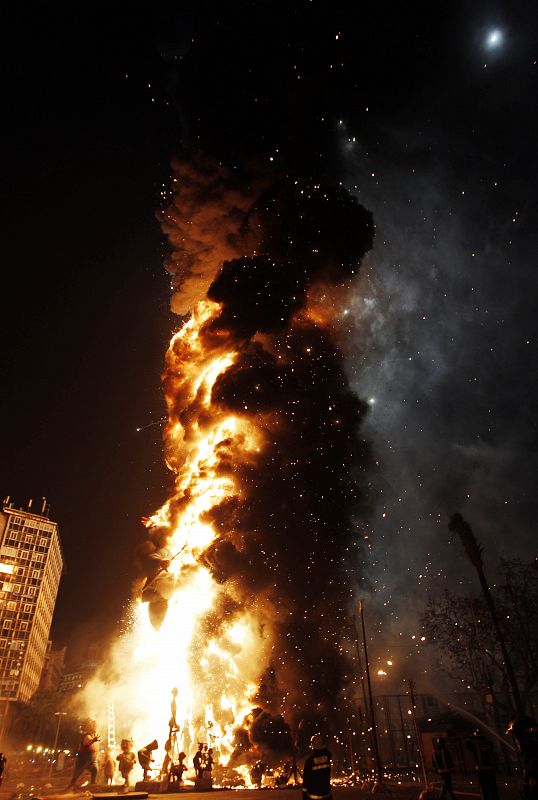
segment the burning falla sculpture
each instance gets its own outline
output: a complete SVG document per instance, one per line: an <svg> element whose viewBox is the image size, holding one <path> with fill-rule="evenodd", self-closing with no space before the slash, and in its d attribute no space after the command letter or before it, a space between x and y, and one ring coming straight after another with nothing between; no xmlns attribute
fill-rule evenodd
<svg viewBox="0 0 538 800"><path fill-rule="evenodd" d="M122 662L133 711L146 742L167 708L167 686L178 685L178 720L188 720L193 739L197 725L212 720L224 759L239 751L237 728L259 726L258 742L278 735L253 709L297 723L311 707L325 714L349 675L332 620L344 618L359 568L356 531L349 519L363 496L356 476L365 472L369 452L356 434L366 407L350 389L337 341L349 286L373 240L373 218L344 188L284 180L248 200L228 176L178 165L173 203L163 212L163 226L173 245L168 267L173 274L183 321L168 347L163 377L168 420L164 434L166 462L175 478L170 499L144 522L147 539L137 547L131 652ZM272 669L276 680L261 680ZM263 745L250 743L253 753Z"/></svg>

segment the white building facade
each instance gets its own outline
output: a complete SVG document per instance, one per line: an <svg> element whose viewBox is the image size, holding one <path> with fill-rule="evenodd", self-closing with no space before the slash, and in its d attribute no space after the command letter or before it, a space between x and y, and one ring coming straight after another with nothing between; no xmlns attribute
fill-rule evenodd
<svg viewBox="0 0 538 800"><path fill-rule="evenodd" d="M50 629L63 567L63 560L58 525L47 517L44 503L42 515L14 508L10 505L3 505L0 514L0 697L5 719L8 711L8 704L13 701L28 701L38 688L45 660Z"/></svg>

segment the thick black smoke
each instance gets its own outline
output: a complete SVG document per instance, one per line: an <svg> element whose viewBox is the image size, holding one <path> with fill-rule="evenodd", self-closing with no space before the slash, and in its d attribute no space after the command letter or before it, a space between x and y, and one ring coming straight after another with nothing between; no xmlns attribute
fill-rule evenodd
<svg viewBox="0 0 538 800"><path fill-rule="evenodd" d="M220 535L203 556L221 586L222 602L203 622L199 641L225 627L244 603L261 603L274 610L271 625L276 632L273 662L259 689L256 709L237 733L236 762L248 751L278 754L289 749L291 737L288 725L295 729L302 719L333 718L341 691L349 680L349 666L342 654L341 644L355 584L361 569L359 538L351 520L364 504L363 494L369 457L367 446L358 433L366 407L350 389L332 323L321 324L308 314L308 294L315 286L317 299L323 296L323 286L346 289L373 240L373 217L342 188L315 186L288 181L264 193L252 207L246 219L248 241L257 240L256 254L225 261L206 295L221 304L221 312L200 331L208 347L231 347L241 355L216 381L211 397L213 409L252 417L266 438L261 454L245 461L226 457L227 442L222 443L221 473L231 472L243 490L241 497L223 502L207 515ZM200 670L199 681L208 679Z"/></svg>

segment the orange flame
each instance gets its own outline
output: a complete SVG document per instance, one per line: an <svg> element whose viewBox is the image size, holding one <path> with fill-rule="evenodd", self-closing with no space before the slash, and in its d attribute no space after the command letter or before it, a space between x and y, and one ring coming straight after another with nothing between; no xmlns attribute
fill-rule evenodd
<svg viewBox="0 0 538 800"><path fill-rule="evenodd" d="M220 469L224 460L237 459L248 460L250 454L259 454L263 447L262 433L247 416L233 415L212 405L212 390L217 379L233 364L237 354L221 339L209 345L200 341L200 331L220 310L221 305L203 300L196 305L190 318L172 338L167 354L164 381L169 420L165 434L167 464L175 474L175 490L172 497L143 523L148 529L160 528L168 531L170 551L180 553L169 566L173 586L166 616L160 630L154 630L150 624L146 605L139 600L133 605L132 626L117 647L114 660L121 663L121 673L113 689L117 716L128 729L121 729L121 735L133 735L138 748L155 737L166 738L172 687L178 687L176 719L180 728L178 735L180 747L191 757L197 741L209 741L224 764L232 751L232 729L252 710L250 699L269 660L271 647L270 628L261 609L254 606L234 615L227 629L201 642L197 629L199 622L219 601L219 587L201 556L218 534L207 518L207 513L226 498L240 497L241 491L230 469ZM193 675L193 655L196 660L198 682ZM200 672L205 673L208 679L200 686Z"/></svg>

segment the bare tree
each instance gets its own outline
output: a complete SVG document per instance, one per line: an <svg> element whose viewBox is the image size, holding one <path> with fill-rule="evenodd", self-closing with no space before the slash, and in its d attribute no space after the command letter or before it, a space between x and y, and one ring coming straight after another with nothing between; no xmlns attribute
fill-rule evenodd
<svg viewBox="0 0 538 800"><path fill-rule="evenodd" d="M486 711L492 711L492 699L495 694L501 702L511 688L506 669L505 655L501 647L497 631L491 623L489 608L483 597L456 596L447 591L441 597L430 600L420 621L429 642L438 646L441 668L453 677L463 681L481 696ZM535 562L503 561L492 592L505 649L514 668L514 676L522 693L521 704L533 713L533 694L538 690L538 616L535 611L538 606L538 568ZM504 707L507 715L511 709Z"/></svg>

